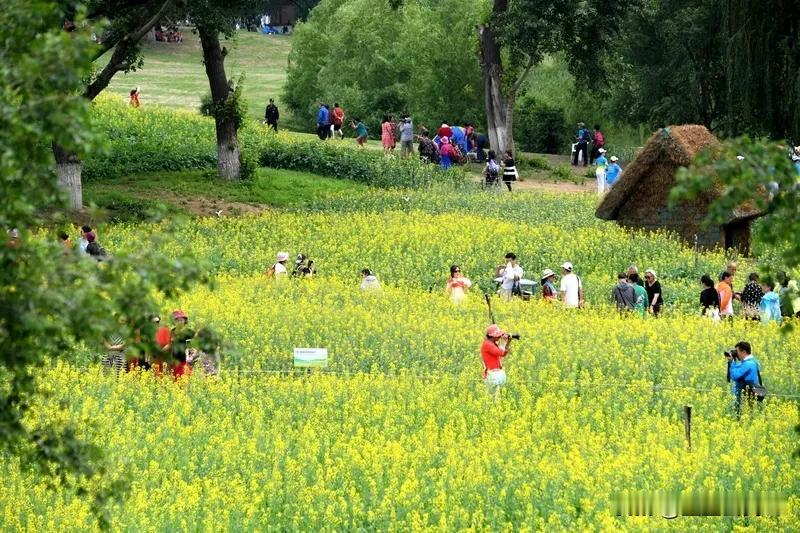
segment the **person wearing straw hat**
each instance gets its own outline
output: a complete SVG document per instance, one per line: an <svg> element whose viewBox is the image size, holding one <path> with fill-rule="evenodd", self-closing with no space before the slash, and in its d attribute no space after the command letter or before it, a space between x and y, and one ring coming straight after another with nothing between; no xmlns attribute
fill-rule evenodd
<svg viewBox="0 0 800 533"><path fill-rule="evenodd" d="M274 277L272 278L282 277L286 276L288 272L286 266L289 259L289 252L280 251L276 256L276 262L268 269L266 273L267 277Z"/></svg>
<svg viewBox="0 0 800 533"><path fill-rule="evenodd" d="M579 277L573 272L574 268L571 262L564 262L562 266L563 273L560 286L561 300L565 308L577 308L582 307L584 301L582 283Z"/></svg>
<svg viewBox="0 0 800 533"><path fill-rule="evenodd" d="M606 188L610 188L618 181L619 177L622 172L622 169L618 162L618 156L611 156L609 160L610 162L606 169Z"/></svg>
<svg viewBox="0 0 800 533"><path fill-rule="evenodd" d="M486 336L481 346L481 355L484 366L483 376L488 392L493 395L495 400L498 398L500 387L506 384L507 378L504 368L503 370L501 360L509 354L511 341L511 336L494 323L486 328Z"/></svg>
<svg viewBox="0 0 800 533"><path fill-rule="evenodd" d="M608 162L605 156L606 150L603 148L598 148L598 156L595 161L596 167L595 173L597 182L597 191L598 195L602 195L605 191L606 187L606 171L608 164Z"/></svg>
<svg viewBox="0 0 800 533"><path fill-rule="evenodd" d="M552 302L558 300L558 292L554 285L555 277L555 272L548 268L543 271L541 278L542 296L545 301Z"/></svg>

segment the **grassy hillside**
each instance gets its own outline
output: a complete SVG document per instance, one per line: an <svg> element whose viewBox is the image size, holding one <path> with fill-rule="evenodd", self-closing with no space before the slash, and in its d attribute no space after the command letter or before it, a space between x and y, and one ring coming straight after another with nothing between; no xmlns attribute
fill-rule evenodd
<svg viewBox="0 0 800 533"><path fill-rule="evenodd" d="M177 108L198 110L201 96L209 91L208 83L202 62L202 53L198 36L185 29L183 43L147 42L144 46L144 64L142 69L126 74L118 74L111 82L108 91L126 97L132 88L140 86L142 91L141 100L144 106L155 103ZM226 61L226 71L229 77L238 77L242 72L246 73L244 95L247 102L249 115L255 118L262 118L267 99L273 96L280 107L280 93L285 80L288 56L291 46L291 36L267 36L251 32L241 31L233 39L223 42L229 51ZM103 57L97 63L101 63L108 58Z"/></svg>

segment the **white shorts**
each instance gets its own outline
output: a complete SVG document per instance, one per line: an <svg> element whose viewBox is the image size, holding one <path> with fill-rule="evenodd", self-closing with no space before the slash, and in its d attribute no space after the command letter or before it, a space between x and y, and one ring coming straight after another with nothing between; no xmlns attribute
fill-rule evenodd
<svg viewBox="0 0 800 533"><path fill-rule="evenodd" d="M498 388L506 384L507 380L507 375L503 369L496 370L489 370L486 377L485 381L487 389L491 394L494 394Z"/></svg>

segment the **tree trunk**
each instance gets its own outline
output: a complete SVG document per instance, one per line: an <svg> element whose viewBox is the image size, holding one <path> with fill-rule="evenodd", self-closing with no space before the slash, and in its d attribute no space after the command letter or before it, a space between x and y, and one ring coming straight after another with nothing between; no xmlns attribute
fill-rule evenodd
<svg viewBox="0 0 800 533"><path fill-rule="evenodd" d="M56 143L53 143L53 151L56 161L58 184L68 195L70 209L77 210L82 209L82 185L81 181L82 163L76 154L68 151Z"/></svg>
<svg viewBox="0 0 800 533"><path fill-rule="evenodd" d="M219 41L219 36L216 31L198 28L203 54L205 70L209 81L214 110L218 153L218 172L220 177L231 180L239 180L241 176L241 168L240 153L238 143L238 128L236 118L221 111L226 100L232 94L232 88L228 81L225 71L224 64L225 56Z"/></svg>
<svg viewBox="0 0 800 533"><path fill-rule="evenodd" d="M484 80L485 109L487 118L487 130L491 146L498 154L502 154L508 149L513 149L513 135L509 118L512 119L514 98L507 99L503 92L501 49L500 44L490 24L479 26L481 64ZM508 0L494 0L492 13L493 17L506 11Z"/></svg>

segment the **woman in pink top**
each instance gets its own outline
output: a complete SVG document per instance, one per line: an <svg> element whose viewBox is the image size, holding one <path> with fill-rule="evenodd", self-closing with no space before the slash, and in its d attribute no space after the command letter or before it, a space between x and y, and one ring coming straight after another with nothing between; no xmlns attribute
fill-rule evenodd
<svg viewBox="0 0 800 533"><path fill-rule="evenodd" d="M394 136L393 125L388 116L384 116L381 126L381 136L383 149L385 154L389 152L393 148L394 142Z"/></svg>

